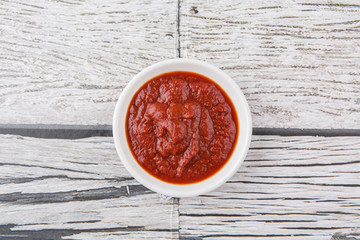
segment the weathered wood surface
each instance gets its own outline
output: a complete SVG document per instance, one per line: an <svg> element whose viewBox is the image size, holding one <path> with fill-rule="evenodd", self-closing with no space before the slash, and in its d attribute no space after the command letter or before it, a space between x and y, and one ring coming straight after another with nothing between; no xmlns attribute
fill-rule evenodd
<svg viewBox="0 0 360 240"><path fill-rule="evenodd" d="M0 135L0 239L11 239L15 236L22 239L161 239L273 239L329 239L337 232L348 234L360 234L358 230L360 220L360 137L337 137L331 138L313 137L254 136L249 154L243 166L231 180L218 189L206 195L194 198L174 199L165 198L148 190L131 178L118 159L111 138L91 138L79 140L56 140Z"/></svg>
<svg viewBox="0 0 360 240"><path fill-rule="evenodd" d="M0 6L0 124L16 123L21 124L111 124L112 115L116 101L126 83L138 72L152 63L177 56L177 2L169 0L164 1L96 0L71 0L67 1L25 0L16 1L2 0Z"/></svg>
<svg viewBox="0 0 360 240"><path fill-rule="evenodd" d="M255 127L332 128L360 128L360 5L356 0L327 2L323 1L308 2L294 1L287 2L267 1L188 1L180 1L180 54L184 57L197 58L219 66L237 81L250 103ZM0 124L110 124L115 103L124 86L138 71L155 62L177 56L177 1L101 1L93 0L85 1L28 1L0 1L0 106L2 110Z"/></svg>
<svg viewBox="0 0 360 240"><path fill-rule="evenodd" d="M178 208L177 199L168 199L150 191L133 179L124 168L117 156L111 138L92 138L80 140L60 140L25 138L14 136L0 135L0 239L68 239L178 239Z"/></svg>
<svg viewBox="0 0 360 240"><path fill-rule="evenodd" d="M188 0L181 1L180 30L181 56L207 61L216 65L233 77L245 94L251 108L255 127L331 128L360 128L360 4L358 0L312 1L270 1L266 0L254 1L201 1Z"/></svg>
<svg viewBox="0 0 360 240"><path fill-rule="evenodd" d="M195 198L181 199L179 204L180 220L180 236L191 239L256 239L266 239L317 240L322 239L330 240L331 236L338 232L353 236L360 236L359 226L360 222L360 137L338 137L334 138L314 137L296 137L254 136L249 154L244 164L234 177L220 188L206 195ZM343 237L338 239L351 239Z"/></svg>

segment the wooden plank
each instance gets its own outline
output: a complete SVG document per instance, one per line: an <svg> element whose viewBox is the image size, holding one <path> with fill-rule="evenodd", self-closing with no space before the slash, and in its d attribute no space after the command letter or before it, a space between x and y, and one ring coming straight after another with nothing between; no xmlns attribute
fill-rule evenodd
<svg viewBox="0 0 360 240"><path fill-rule="evenodd" d="M23 0L11 1L5 0L0 2L0 108L2 112L0 116L0 124L111 124L112 116L116 101L123 88L134 75L144 68L156 62L170 58L175 58L177 53L177 2L168 0L159 2L151 1L110 0L106 1L91 0L87 1L77 0L62 1L30 0Z"/></svg>
<svg viewBox="0 0 360 240"><path fill-rule="evenodd" d="M132 178L124 168L119 160L113 145L112 138L95 137L81 140L39 139L6 135L0 135L0 239L106 239L178 239L178 200L161 196L145 188Z"/></svg>
<svg viewBox="0 0 360 240"><path fill-rule="evenodd" d="M182 0L180 9L181 57L195 58L212 63L227 72L238 84L245 94L251 108L255 127L316 128L332 128L336 129L349 128L360 128L360 6L357 0L313 1L300 0L290 1L238 1L234 0L222 1L213 0L209 1Z"/></svg>
<svg viewBox="0 0 360 240"><path fill-rule="evenodd" d="M173 199L160 196L148 190L131 178L118 159L111 138L97 137L79 140L41 139L4 135L0 135L0 239L18 238L39 239L166 239L255 239L330 239L337 231L346 234L360 234L357 229L360 215L360 186L359 181L360 167L360 137L305 137L254 136L249 154L244 164L235 176L218 189L206 195L194 198Z"/></svg>
<svg viewBox="0 0 360 240"><path fill-rule="evenodd" d="M349 237L360 235L359 227L360 211L360 137L304 137L254 136L249 154L240 170L225 184L216 190L206 195L195 198L186 198L180 199L180 239L297 239L301 240L320 239L329 240L333 235L335 239L355 239Z"/></svg>

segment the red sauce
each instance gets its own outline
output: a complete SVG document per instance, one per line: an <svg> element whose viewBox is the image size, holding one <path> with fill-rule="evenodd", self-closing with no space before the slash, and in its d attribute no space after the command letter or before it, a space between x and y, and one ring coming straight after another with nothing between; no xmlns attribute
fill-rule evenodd
<svg viewBox="0 0 360 240"><path fill-rule="evenodd" d="M231 101L224 91L213 81L202 75L190 72L182 72L178 71L163 74L156 77L144 84L134 96L128 109L126 126L128 143L135 158L142 167L151 175L165 182L180 184L186 184L198 182L208 178L220 170L229 159L235 146L238 130L238 123L235 109Z"/></svg>

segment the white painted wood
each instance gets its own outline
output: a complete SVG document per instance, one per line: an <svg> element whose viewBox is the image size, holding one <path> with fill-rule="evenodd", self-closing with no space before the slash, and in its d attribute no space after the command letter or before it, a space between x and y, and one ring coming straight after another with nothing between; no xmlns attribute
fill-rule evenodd
<svg viewBox="0 0 360 240"><path fill-rule="evenodd" d="M7 135L0 135L0 235L12 234L35 239L40 239L57 234L65 239L176 239L180 238L233 239L281 239L329 239L337 232L358 234L360 211L360 137L309 137L254 136L248 156L240 170L225 184L211 193L195 198L172 199L163 197L148 190L133 179L124 168L117 156L111 138L95 137L81 140L39 139ZM10 228L13 232L5 232L6 228Z"/></svg>
<svg viewBox="0 0 360 240"><path fill-rule="evenodd" d="M360 5L358 0L312 1L278 1L274 0L240 1L233 0L219 1L215 0L207 1L181 0L180 36L182 57L195 58L212 63L227 72L238 84L245 94L249 102L255 127L330 128L340 129L345 128L360 128Z"/></svg>
<svg viewBox="0 0 360 240"><path fill-rule="evenodd" d="M195 198L186 198L180 199L180 236L192 239L197 237L207 239L310 239L324 239L328 240L337 232L359 234L360 204L360 137L290 137L268 136L254 136L249 154L243 165L236 175L225 184L216 190L206 195Z"/></svg>
<svg viewBox="0 0 360 240"><path fill-rule="evenodd" d="M79 0L60 1L34 0L21 0L17 1L4 0L0 2L0 107L1 111L0 124L37 124L41 123L50 124L111 124L112 115L115 103L123 88L135 74L144 68L156 62L170 58L175 58L177 53L177 38L176 34L177 6L177 1L106 0L108 1L90 0L85 1Z"/></svg>
<svg viewBox="0 0 360 240"><path fill-rule="evenodd" d="M141 185L131 177L122 165L117 155L111 138L96 137L79 140L41 139L4 135L0 135L0 239L4 235L19 236L29 239L49 239L57 234L65 239L178 239L178 200L164 197L152 192ZM5 232L6 225L12 232Z"/></svg>

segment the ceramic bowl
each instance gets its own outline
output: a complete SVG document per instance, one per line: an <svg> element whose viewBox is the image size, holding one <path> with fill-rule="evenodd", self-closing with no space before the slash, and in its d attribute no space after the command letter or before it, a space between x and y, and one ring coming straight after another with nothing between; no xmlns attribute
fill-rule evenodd
<svg viewBox="0 0 360 240"><path fill-rule="evenodd" d="M210 192L224 183L238 170L246 156L250 144L252 132L252 124L250 111L246 100L242 92L236 83L226 74L218 68L207 63L191 59L172 59L157 63L143 70L134 77L127 85L122 92L117 102L114 113L113 120L113 136L118 155L125 167L135 179L148 188L158 193L173 197L191 197ZM127 140L125 127L127 110L134 95L138 90L142 86L148 81L153 78L164 73L173 71L183 71L194 72L205 76L211 79L219 85L227 94L233 103L237 113L239 128L238 136L235 148L230 158L224 166L214 175L200 182L189 184L173 184L162 181L154 177L145 171L138 163L131 152Z"/></svg>

